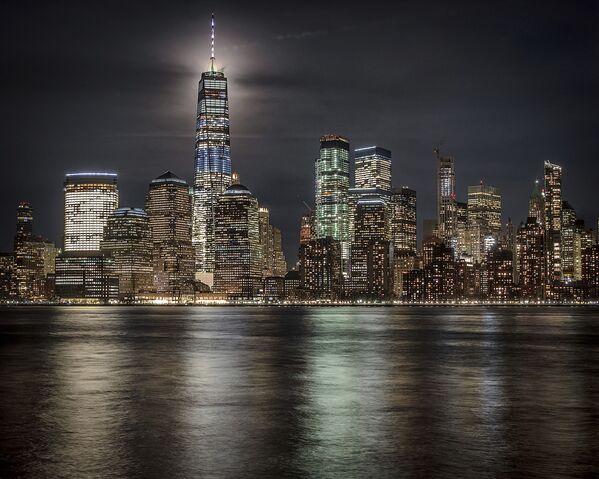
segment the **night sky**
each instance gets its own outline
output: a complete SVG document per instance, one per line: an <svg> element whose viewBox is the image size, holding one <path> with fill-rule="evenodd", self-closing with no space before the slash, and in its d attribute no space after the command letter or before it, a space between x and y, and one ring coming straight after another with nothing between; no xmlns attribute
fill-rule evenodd
<svg viewBox="0 0 599 479"><path fill-rule="evenodd" d="M599 211L597 199L599 134L599 2L471 2L396 2L394 7L378 4L280 2L274 5L246 2L239 6L226 2L124 2L46 2L40 4L24 1L3 4L0 38L1 161L5 180L0 191L0 250L11 251L17 202L30 200L35 212L34 231L62 243L62 184L65 173L93 169L119 172L120 206L143 206L149 181L168 169L191 182L193 170L197 86L201 71L208 69L210 12L216 14L216 60L229 79L232 163L244 183L271 212L271 222L282 229L288 262L295 260L303 201L313 204L314 160L318 154L320 134L334 132L349 137L352 149L375 144L392 150L394 183L417 189L419 222L435 216L436 163L431 149L442 141L441 151L455 157L458 199L465 201L467 186L483 181L502 190L504 221L510 215L516 223L525 218L529 193L535 177L541 177L543 160L555 161L564 167L564 196L593 228Z"/></svg>

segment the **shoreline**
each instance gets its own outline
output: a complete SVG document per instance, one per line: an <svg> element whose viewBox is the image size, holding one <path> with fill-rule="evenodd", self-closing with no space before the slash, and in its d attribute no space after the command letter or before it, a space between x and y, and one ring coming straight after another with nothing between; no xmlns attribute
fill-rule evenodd
<svg viewBox="0 0 599 479"><path fill-rule="evenodd" d="M157 303L153 302L143 303L86 303L62 302L0 303L0 308L7 307L39 307L58 306L75 307L79 306L92 307L217 307L338 307L416 307L420 308L475 307L520 307L524 308L533 307L599 307L599 302L529 302L525 303L519 302L439 302L435 303L417 302L404 303L400 302L319 302L315 301L307 302L217 302L195 303Z"/></svg>

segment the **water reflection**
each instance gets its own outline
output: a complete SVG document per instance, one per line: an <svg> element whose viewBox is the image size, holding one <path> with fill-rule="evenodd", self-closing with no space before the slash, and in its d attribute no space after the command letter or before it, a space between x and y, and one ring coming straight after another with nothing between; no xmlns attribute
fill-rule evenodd
<svg viewBox="0 0 599 479"><path fill-rule="evenodd" d="M0 317L0 460L9 476L48 477L514 477L585 476L597 471L599 388L597 309L421 308L68 308L6 308Z"/></svg>

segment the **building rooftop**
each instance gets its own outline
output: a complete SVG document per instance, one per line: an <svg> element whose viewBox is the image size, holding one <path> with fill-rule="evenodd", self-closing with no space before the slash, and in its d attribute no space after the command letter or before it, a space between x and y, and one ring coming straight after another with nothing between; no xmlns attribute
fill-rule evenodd
<svg viewBox="0 0 599 479"><path fill-rule="evenodd" d="M127 207L122 207L115 210L112 214L112 216L119 217L133 216L138 217L146 217L147 215L145 210L141 208Z"/></svg>
<svg viewBox="0 0 599 479"><path fill-rule="evenodd" d="M224 195L252 195L251 191L245 186L240 184L236 184L229 187L228 187L226 191L225 190Z"/></svg>
<svg viewBox="0 0 599 479"><path fill-rule="evenodd" d="M69 173L65 175L65 184L117 184L117 174L110 172L78 172L76 173Z"/></svg>
<svg viewBox="0 0 599 479"><path fill-rule="evenodd" d="M169 170L164 173L155 179L151 182L152 184L169 183L175 183L185 185L187 185L187 182L176 175Z"/></svg>

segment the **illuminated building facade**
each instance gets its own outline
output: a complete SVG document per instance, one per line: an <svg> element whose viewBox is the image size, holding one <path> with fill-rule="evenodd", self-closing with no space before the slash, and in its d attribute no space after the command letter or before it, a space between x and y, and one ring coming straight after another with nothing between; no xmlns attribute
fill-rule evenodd
<svg viewBox="0 0 599 479"><path fill-rule="evenodd" d="M219 198L215 212L215 253L214 292L225 294L234 299L249 299L255 297L258 293L262 283L262 260L260 240L258 201L245 186L238 184L230 186Z"/></svg>
<svg viewBox="0 0 599 479"><path fill-rule="evenodd" d="M424 300L425 292L425 275L423 269L413 269L403 273L403 279L402 277L403 289L403 300L410 302L419 302Z"/></svg>
<svg viewBox="0 0 599 479"><path fill-rule="evenodd" d="M425 246L424 291L424 299L427 301L449 301L456 298L456 266L453 248L449 247L442 242L429 242Z"/></svg>
<svg viewBox="0 0 599 479"><path fill-rule="evenodd" d="M544 165L545 214L547 265L547 280L549 289L555 281L561 280L563 271L562 262L562 240L561 236L562 220L562 167L545 160Z"/></svg>
<svg viewBox="0 0 599 479"><path fill-rule="evenodd" d="M438 148L434 150L438 161L437 178L437 225L439 238L453 247L455 242L456 226L456 185L455 178L454 161L452 157L442 157Z"/></svg>
<svg viewBox="0 0 599 479"><path fill-rule="evenodd" d="M67 302L103 303L118 299L118 277L113 270L113 260L98 251L77 251L64 253L56 257L55 282L55 291L57 296Z"/></svg>
<svg viewBox="0 0 599 479"><path fill-rule="evenodd" d="M280 229L270 224L269 210L264 207L260 207L258 211L260 247L262 263L262 277L265 278L271 276L284 276L287 272L286 262L282 248L282 237Z"/></svg>
<svg viewBox="0 0 599 479"><path fill-rule="evenodd" d="M390 198L390 237L395 251L407 252L415 255L417 247L417 202L416 191L406 187L393 188Z"/></svg>
<svg viewBox="0 0 599 479"><path fill-rule="evenodd" d="M518 231L516 242L518 265L518 273L520 293L522 299L533 300L540 300L544 299L545 276L545 247L544 228L535 217L528 217L526 224L521 225Z"/></svg>
<svg viewBox="0 0 599 479"><path fill-rule="evenodd" d="M592 231L585 228L584 220L578 219L577 218L574 229L573 254L573 267L574 269L573 278L576 282L582 280L582 257L583 251L593 245Z"/></svg>
<svg viewBox="0 0 599 479"><path fill-rule="evenodd" d="M162 175L151 181L146 200L146 211L149 221L153 258L154 287L157 293L164 296L170 301L182 301L184 295L193 293L194 250L191 240L191 200L188 184L183 180L168 170Z"/></svg>
<svg viewBox="0 0 599 479"><path fill-rule="evenodd" d="M55 269L55 260L58 250L52 242L40 236L33 235L33 212L29 203L23 202L18 205L17 212L17 231L14 241L14 276L17 296L20 300L35 301L51 299L53 292L47 275L53 274Z"/></svg>
<svg viewBox="0 0 599 479"><path fill-rule="evenodd" d="M484 254L498 241L501 231L501 196L499 190L492 186L487 185L481 184L468 187L468 207L469 252L475 262L482 262L484 258Z"/></svg>
<svg viewBox="0 0 599 479"><path fill-rule="evenodd" d="M87 173L79 173L67 174L64 184L64 252L81 251L99 251L105 225L109 216L118 206L119 198L117 184L117 175L113 173L106 173L91 172Z"/></svg>
<svg viewBox="0 0 599 479"><path fill-rule="evenodd" d="M587 288L587 299L599 300L599 244L595 244L587 247L582 251L581 260L581 276L583 281Z"/></svg>
<svg viewBox="0 0 599 479"><path fill-rule="evenodd" d="M300 246L299 262L300 288L303 294L310 299L334 299L338 297L342 289L343 283L341 249L341 245L340 241L329 237L312 240Z"/></svg>
<svg viewBox="0 0 599 479"><path fill-rule="evenodd" d="M7 301L17 299L14 284L14 255L10 253L0 253L0 301Z"/></svg>
<svg viewBox="0 0 599 479"><path fill-rule="evenodd" d="M392 290L392 265L393 251L391 242L389 241L390 231L387 204L377 195L365 195L357 202L355 221L355 232L351 247L351 291L354 297L376 299L385 299L391 296Z"/></svg>
<svg viewBox="0 0 599 479"><path fill-rule="evenodd" d="M419 258L410 252L402 251L394 251L393 266L393 296L398 299L405 300L407 299L407 286L404 282L406 272L416 269L419 269Z"/></svg>
<svg viewBox="0 0 599 479"><path fill-rule="evenodd" d="M291 270L286 273L284 280L284 295L285 299L292 301L301 299L300 284L300 274L298 270Z"/></svg>
<svg viewBox="0 0 599 479"><path fill-rule="evenodd" d="M305 244L314 239L314 217L313 210L301 217L300 228L300 245Z"/></svg>
<svg viewBox="0 0 599 479"><path fill-rule="evenodd" d="M135 301L137 294L150 292L153 288L152 238L150 233L149 220L145 210L138 208L119 208L112 213L107 222L104 232L104 237L101 243L101 251L111 258L113 262L114 273L118 276L119 288L119 298L125 301Z"/></svg>
<svg viewBox="0 0 599 479"><path fill-rule="evenodd" d="M456 253L459 258L470 256L471 251L470 246L470 232L468 222L468 210L467 203L463 202L456 202Z"/></svg>
<svg viewBox="0 0 599 479"><path fill-rule="evenodd" d="M195 162L193 192L193 243L195 250L195 269L200 280L211 285L214 268L215 218L215 210L218 198L231 184L231 165L228 93L227 79L222 71L218 71L215 67L214 44L214 16L212 22L212 46L209 71L202 73L199 85L196 126Z"/></svg>
<svg viewBox="0 0 599 479"><path fill-rule="evenodd" d="M577 249L575 245L577 238L577 221L576 212L569 202L563 200L562 205L561 232L561 257L562 277L564 281L569 282L575 280L575 252Z"/></svg>
<svg viewBox="0 0 599 479"><path fill-rule="evenodd" d="M338 135L326 135L320 138L320 157L316 159L315 164L316 179L315 184L315 237L320 240L328 237L341 242L341 254L344 261L343 270L346 271L349 254L349 211L348 200L349 178L349 141Z"/></svg>
<svg viewBox="0 0 599 479"><path fill-rule="evenodd" d="M391 151L377 146L369 146L371 147L360 148L355 150L355 188L364 189L381 189L387 191L391 190L392 177L391 168Z"/></svg>
<svg viewBox="0 0 599 479"><path fill-rule="evenodd" d="M541 225L545 225L545 200L538 180L535 180L534 187L529 199L528 213L528 217L532 217L536 219Z"/></svg>
<svg viewBox="0 0 599 479"><path fill-rule="evenodd" d="M486 263L488 286L488 298L494 301L504 301L512 299L513 279L513 251L500 247L496 247L487 254Z"/></svg>

